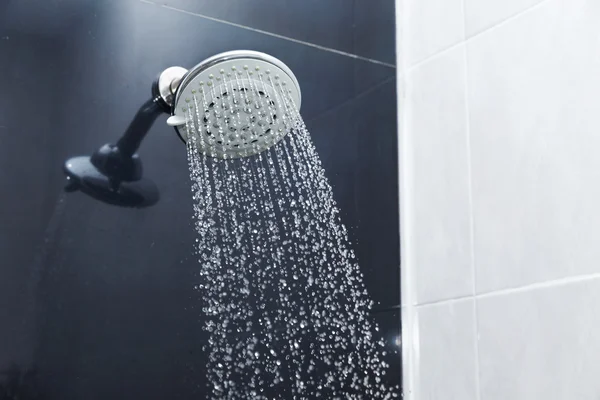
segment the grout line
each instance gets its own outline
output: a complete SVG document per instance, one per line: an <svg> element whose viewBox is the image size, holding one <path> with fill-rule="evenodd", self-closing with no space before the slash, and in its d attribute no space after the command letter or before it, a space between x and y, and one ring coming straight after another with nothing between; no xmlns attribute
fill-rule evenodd
<svg viewBox="0 0 600 400"><path fill-rule="evenodd" d="M473 198L473 174L471 138L470 112L469 97L469 76L468 49L466 44L462 50L463 54L464 74L463 72L464 86L465 116L466 135L467 159L468 192L469 226L470 261L471 265L472 281L472 293L474 297L477 292L477 273L475 251L475 233L474 214L473 207L474 203ZM474 361L475 365L475 385L476 399L481 400L481 378L479 342L479 324L478 301L477 297L473 298L473 331L474 343L472 344L475 355ZM466 0L461 0L463 19L463 37L467 38L466 17Z"/></svg>
<svg viewBox="0 0 600 400"><path fill-rule="evenodd" d="M455 301L460 301L470 299L483 299L495 297L512 294L522 293L542 289L546 289L595 280L600 280L600 273L580 275L530 284L509 288L495 290L479 294L460 296L416 304L413 306L420 307L427 307Z"/></svg>
<svg viewBox="0 0 600 400"><path fill-rule="evenodd" d="M325 51L348 57L395 69L396 65L376 60L350 53L334 49L307 42L270 32L224 20L189 11L162 4L161 7L167 9L178 12L199 17L205 19L221 23L243 29L285 40L311 47ZM148 0L139 0L139 1L150 4L159 5Z"/></svg>
<svg viewBox="0 0 600 400"><path fill-rule="evenodd" d="M409 73L415 69L432 60L442 56L448 52L462 45L466 45L473 40L488 32L496 29L515 19L520 17L524 14L532 11L536 8L549 1L550 0L542 0L541 2L527 8L495 24L469 37L466 37L466 27L465 30L465 39L464 39L441 50L415 63L407 68L407 73ZM464 21L465 25L466 21Z"/></svg>
<svg viewBox="0 0 600 400"><path fill-rule="evenodd" d="M370 87L364 91L336 105L321 112L317 115L305 121L307 123L315 121L328 114L338 110L348 104L369 94L383 86L391 82L396 79L396 76L392 76Z"/></svg>
<svg viewBox="0 0 600 400"><path fill-rule="evenodd" d="M374 308L370 310L370 315L374 315L383 313L387 312L391 312L396 311L401 309L401 306L399 305L393 305L395 306L390 306L382 308Z"/></svg>
<svg viewBox="0 0 600 400"><path fill-rule="evenodd" d="M591 280L600 279L600 273L592 273L594 274L581 275L563 278L544 282L536 283L518 287L503 289L477 295L478 298L486 298L515 293L520 293L533 290L551 288L557 286L562 286L575 283L579 283Z"/></svg>
<svg viewBox="0 0 600 400"><path fill-rule="evenodd" d="M535 8L539 7L545 3L549 0L541 0L540 2L533 5L529 6L513 15L509 16L502 20L488 27L481 31L476 33L469 37L466 37L466 26L465 29L465 36L467 41L480 36L491 30L493 30L515 19L520 17L521 15L529 12ZM466 13L465 16L466 19ZM466 20L465 23L466 25Z"/></svg>
<svg viewBox="0 0 600 400"><path fill-rule="evenodd" d="M453 302L463 301L465 300L474 299L475 297L474 295L468 294L470 295L456 296L458 297L445 298L421 303L417 303L413 305L418 308L425 307L434 306L446 303Z"/></svg>
<svg viewBox="0 0 600 400"><path fill-rule="evenodd" d="M408 67L407 73L409 73L432 60L442 56L447 53L456 48L466 43L466 40L462 40L445 48L427 57Z"/></svg>

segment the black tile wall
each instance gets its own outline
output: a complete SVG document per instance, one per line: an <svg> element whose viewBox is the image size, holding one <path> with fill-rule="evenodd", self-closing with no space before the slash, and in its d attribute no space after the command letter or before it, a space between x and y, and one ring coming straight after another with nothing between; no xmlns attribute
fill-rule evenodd
<svg viewBox="0 0 600 400"><path fill-rule="evenodd" d="M196 263L191 247L195 239L184 147L160 117L140 148L145 176L154 179L162 196L155 206L141 210L108 206L80 193L63 193L62 163L70 156L91 153L100 145L118 138L139 106L149 97L151 82L163 68L176 64L189 67L212 54L241 47L270 53L286 62L296 73L303 89L303 114L311 130L354 242L367 285L379 310L399 305L399 273L395 120L395 69L135 0L24 0L0 2L0 177L0 313L0 372L14 362L21 368L37 368L34 389L41 388L47 399L56 399L203 398L205 360L201 348L205 341L192 288ZM358 2L290 2L285 6L274 1L244 0L244 4L231 2L205 2L229 18L239 13L237 22L390 63L384 40L353 35L347 28L356 25L368 30L369 20L382 18ZM399 332L399 317L395 311L373 314L383 331ZM374 35L389 30L389 6ZM269 5L271 18L265 18L259 10ZM254 4L253 10L241 14L240 6ZM289 18L305 21L290 25ZM193 2L172 4L189 7Z"/></svg>
<svg viewBox="0 0 600 400"><path fill-rule="evenodd" d="M394 78L375 87L370 91L307 123L330 180L345 223L355 244L357 256L365 277L366 284L377 307L386 307L399 304L399 252L397 176L396 115L396 83Z"/></svg>
<svg viewBox="0 0 600 400"><path fill-rule="evenodd" d="M382 359L389 367L385 374L382 378L388 385L392 387L400 384L400 377L402 373L401 340L400 309L396 309L374 314L373 318L379 328L379 332L384 341L384 347L382 353Z"/></svg>
<svg viewBox="0 0 600 400"><path fill-rule="evenodd" d="M354 27L353 31L354 39L354 44L353 51L357 54L372 59L381 61L392 64L396 63L395 48L395 0L354 0Z"/></svg>
<svg viewBox="0 0 600 400"><path fill-rule="evenodd" d="M306 0L302 1L292 0L231 0L218 2L211 0L155 0L156 3L246 26L329 48L338 50L390 64L395 64L395 31L394 0Z"/></svg>

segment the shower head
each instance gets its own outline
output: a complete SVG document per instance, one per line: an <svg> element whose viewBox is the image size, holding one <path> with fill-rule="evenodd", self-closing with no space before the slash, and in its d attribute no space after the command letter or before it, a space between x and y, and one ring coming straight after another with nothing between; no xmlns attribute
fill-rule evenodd
<svg viewBox="0 0 600 400"><path fill-rule="evenodd" d="M180 67L171 67L164 70L154 82L152 88L152 98L142 105L125 132L116 143L107 143L90 156L74 157L65 161L64 170L68 180L67 190L80 190L108 203L129 206L142 207L154 204L158 199L158 190L152 181L142 178L142 163L136 152L157 117L165 112L172 115L166 122L175 128L181 139L199 152L218 159L240 158L257 154L271 147L284 137L294 126L297 121L301 98L298 82L291 70L280 60L260 52L242 50L222 53L205 60L190 70Z"/></svg>
<svg viewBox="0 0 600 400"><path fill-rule="evenodd" d="M301 103L301 94L298 82L292 71L281 61L269 55L254 51L241 50L226 52L210 57L182 75L182 71L175 68L165 71L163 83L158 82L158 89L164 102L170 106L172 115L166 122L174 127L182 140L192 145L199 151L209 156L222 159L238 158L257 154L269 148L281 140L288 132Z"/></svg>

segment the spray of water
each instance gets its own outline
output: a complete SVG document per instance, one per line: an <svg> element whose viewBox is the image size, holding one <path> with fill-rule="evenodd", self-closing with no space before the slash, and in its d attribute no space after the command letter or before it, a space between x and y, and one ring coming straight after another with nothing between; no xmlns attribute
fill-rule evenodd
<svg viewBox="0 0 600 400"><path fill-rule="evenodd" d="M205 328L210 335L205 350L210 357L207 365L212 399L390 399L399 397L399 388L388 384L385 376L388 366L383 359L383 341L369 315L372 306L330 186L309 134L295 104L284 88L273 84L278 90L270 96L264 96L262 78L243 88L237 76L224 82L224 87L230 89L217 110L207 106L199 93L187 115L188 146L200 272L196 287L202 299ZM255 156L237 159L221 160L207 156L206 141L196 139L202 135L217 144L226 127L209 124L212 117L228 115L229 122L252 132L255 123L273 123L274 114L284 118L289 134L275 146ZM262 120L244 120L243 106L260 108Z"/></svg>

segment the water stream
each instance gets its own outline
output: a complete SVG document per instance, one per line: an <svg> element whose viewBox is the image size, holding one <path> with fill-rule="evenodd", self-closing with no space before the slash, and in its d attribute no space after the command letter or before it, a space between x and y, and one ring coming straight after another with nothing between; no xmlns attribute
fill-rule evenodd
<svg viewBox="0 0 600 400"><path fill-rule="evenodd" d="M204 349L209 357L207 368L213 399L392 399L400 396L398 387L390 386L384 378L388 367L384 360L384 342L370 316L372 304L365 287L362 275L323 168L308 131L292 99L282 90L277 95L289 133L276 145L258 155L238 159L220 160L204 155L203 142L191 137L188 141L188 153L191 179L199 265L199 277L195 287L203 301L203 319L210 338ZM241 83L237 77L225 83L235 95L223 100L233 104L258 92L262 82L255 81L252 90L232 90ZM186 128L191 132L201 131L201 116L190 111ZM276 107L267 99L259 98L264 107ZM195 97L196 111L203 100Z"/></svg>

